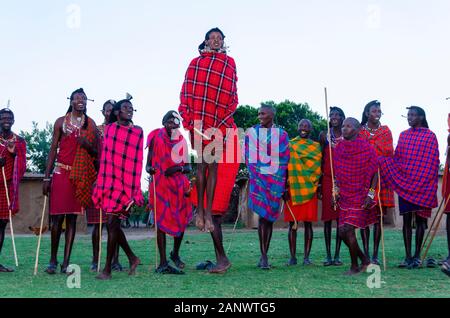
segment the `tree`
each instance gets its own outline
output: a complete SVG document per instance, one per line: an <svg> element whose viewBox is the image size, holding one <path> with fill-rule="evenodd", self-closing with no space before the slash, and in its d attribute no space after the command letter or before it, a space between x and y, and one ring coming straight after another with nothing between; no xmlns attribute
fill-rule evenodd
<svg viewBox="0 0 450 318"><path fill-rule="evenodd" d="M50 150L51 142L52 140L53 128L51 124L47 122L46 127L42 130L38 128L38 124L33 121L32 123L33 127L31 133L27 132L21 131L19 135L24 138L27 144L27 172L40 173L45 173L48 155Z"/></svg>

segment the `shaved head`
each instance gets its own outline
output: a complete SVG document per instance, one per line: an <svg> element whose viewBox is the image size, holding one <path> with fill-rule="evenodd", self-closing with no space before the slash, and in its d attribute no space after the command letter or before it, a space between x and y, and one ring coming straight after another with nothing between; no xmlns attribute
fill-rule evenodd
<svg viewBox="0 0 450 318"><path fill-rule="evenodd" d="M312 122L308 119L303 119L299 122L299 126L303 125L301 124L305 124L309 125L310 129L311 128L313 127Z"/></svg>
<svg viewBox="0 0 450 318"><path fill-rule="evenodd" d="M344 120L342 127L342 132L344 139L349 140L353 140L358 136L361 126L360 122L357 119L350 117Z"/></svg>

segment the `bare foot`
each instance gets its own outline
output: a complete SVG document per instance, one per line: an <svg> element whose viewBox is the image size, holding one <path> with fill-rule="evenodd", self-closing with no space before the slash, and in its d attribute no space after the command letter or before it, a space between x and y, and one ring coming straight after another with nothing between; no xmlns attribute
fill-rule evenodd
<svg viewBox="0 0 450 318"><path fill-rule="evenodd" d="M217 265L208 270L209 273L214 274L223 274L227 272L227 270L233 265L229 262L225 263L217 263Z"/></svg>
<svg viewBox="0 0 450 318"><path fill-rule="evenodd" d="M141 264L141 260L137 257L131 262L130 263L129 275L131 276L132 275L135 275L137 266Z"/></svg>
<svg viewBox="0 0 450 318"><path fill-rule="evenodd" d="M211 215L211 213L206 213L205 218L204 217L205 221L204 229L207 231L212 233L213 232L215 227L214 227Z"/></svg>
<svg viewBox="0 0 450 318"><path fill-rule="evenodd" d="M196 217L196 221L195 222L196 226L199 230L204 231L205 229L205 227L204 212L200 210L197 213Z"/></svg>
<svg viewBox="0 0 450 318"><path fill-rule="evenodd" d="M360 272L359 268L350 268L350 270L345 272L344 271L344 275L349 276L351 276L359 274Z"/></svg>
<svg viewBox="0 0 450 318"><path fill-rule="evenodd" d="M102 280L110 280L112 277L110 273L107 273L103 272L95 277L97 278L95 279Z"/></svg>

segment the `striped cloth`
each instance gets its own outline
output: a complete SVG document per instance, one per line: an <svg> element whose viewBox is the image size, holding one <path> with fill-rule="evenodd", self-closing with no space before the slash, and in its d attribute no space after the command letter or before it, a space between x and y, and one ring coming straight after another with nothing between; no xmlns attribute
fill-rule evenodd
<svg viewBox="0 0 450 318"><path fill-rule="evenodd" d="M125 210L131 202L139 206L144 205L144 200L141 189L141 177L143 162L143 133L142 128L135 126L122 126L117 123L114 123L107 126L105 130L99 171L96 184L92 196L95 208L101 208L107 213L117 214L124 216L129 214Z"/></svg>
<svg viewBox="0 0 450 318"><path fill-rule="evenodd" d="M15 141L16 157L12 156L7 149L6 145L0 144L0 156L6 159L4 167L8 190L8 193L10 201L10 207L7 203L6 191L3 180L3 174L1 171L0 194L0 220L5 220L9 219L9 208L11 208L12 215L19 213L19 184L26 170L26 144L25 140L17 135L15 135Z"/></svg>
<svg viewBox="0 0 450 318"><path fill-rule="evenodd" d="M180 237L185 231L192 217L192 206L189 198L184 195L189 192L190 185L188 178L180 171L169 177L165 177L164 172L169 168L175 166L184 166L188 162L188 149L186 141L180 133L176 136L169 137L165 128L153 130L148 136L147 141L147 146L152 145L153 153L151 159L152 165L156 170L156 174L152 175L156 182L156 219L158 228L167 234L176 237ZM152 181L149 185L149 208L154 211L154 190Z"/></svg>
<svg viewBox="0 0 450 318"><path fill-rule="evenodd" d="M407 201L422 207L433 208L437 206L437 197L439 162L439 152L437 139L434 133L427 128L410 128L400 134L399 140L395 152L394 157L379 157L382 179L400 196Z"/></svg>
<svg viewBox="0 0 450 318"><path fill-rule="evenodd" d="M289 142L290 154L290 158L288 166L288 177L290 193L290 197L293 205L301 205L311 200L316 194L319 181L321 174L321 168L322 152L320 144L310 139L306 139L297 137Z"/></svg>
<svg viewBox="0 0 450 318"><path fill-rule="evenodd" d="M262 128L259 124L247 131L245 139L245 157L250 176L249 189L249 201L248 205L249 209L256 213L261 217L273 222L278 219L280 212L280 200L286 188L287 168L290 156L289 147L289 138L286 132L282 129L275 126L269 129Z"/></svg>
<svg viewBox="0 0 450 318"><path fill-rule="evenodd" d="M352 225L358 228L365 228L377 221L376 209L366 210L362 208L367 197L371 184L372 178L377 171L377 156L375 150L365 139L359 137L354 140L344 140L337 145L335 151L335 169L336 183L340 190L339 209L339 226L346 224Z"/></svg>
<svg viewBox="0 0 450 318"><path fill-rule="evenodd" d="M188 67L180 96L180 103L178 111L183 119L183 127L192 133L194 128L195 121L200 121L203 127L195 127L203 132L208 129L213 128L219 128L225 136L226 128L232 128L234 125L233 115L238 105L237 84L237 78L235 61L230 57L223 53L209 52L205 52L193 60Z"/></svg>
<svg viewBox="0 0 450 318"><path fill-rule="evenodd" d="M69 178L75 188L75 196L81 205L81 206L85 208L92 204L92 198L91 200L93 182L95 182L97 175L94 164L95 157L91 156L86 149L82 148L79 144L77 146L76 152ZM80 138L85 138L93 149L97 149L99 140L98 131L95 123L91 118L87 117L88 121L87 129L81 129L80 134Z"/></svg>
<svg viewBox="0 0 450 318"><path fill-rule="evenodd" d="M368 140L369 142L374 148L378 156L383 156L390 157L394 155L393 141L392 134L388 126L380 126L373 135L363 126L363 129L361 129L360 135ZM379 191L381 206L388 207L395 207L394 192L387 184L383 183L381 186L381 191L377 188L377 195ZM378 196L377 198L377 204L378 202Z"/></svg>

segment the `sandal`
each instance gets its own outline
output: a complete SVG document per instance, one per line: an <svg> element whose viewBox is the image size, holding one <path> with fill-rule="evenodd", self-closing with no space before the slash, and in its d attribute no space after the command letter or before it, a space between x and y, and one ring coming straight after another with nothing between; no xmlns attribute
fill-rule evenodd
<svg viewBox="0 0 450 318"><path fill-rule="evenodd" d="M333 264L335 266L342 266L343 264L343 263L339 257L338 257L334 259Z"/></svg>
<svg viewBox="0 0 450 318"><path fill-rule="evenodd" d="M92 263L90 267L90 272L97 272L98 266L98 264L96 263Z"/></svg>
<svg viewBox="0 0 450 318"><path fill-rule="evenodd" d="M297 259L295 258L291 258L286 264L286 266L293 266L297 265Z"/></svg>
<svg viewBox="0 0 450 318"><path fill-rule="evenodd" d="M161 274L171 274L180 275L185 274L184 272L168 264L164 265L166 266L159 266L155 271L156 273Z"/></svg>
<svg viewBox="0 0 450 318"><path fill-rule="evenodd" d="M448 261L444 261L441 268L441 271L450 277L450 262Z"/></svg>
<svg viewBox="0 0 450 318"><path fill-rule="evenodd" d="M405 260L401 262L398 266L398 268L407 268L411 267L412 261L411 259L405 259Z"/></svg>
<svg viewBox="0 0 450 318"><path fill-rule="evenodd" d="M303 265L306 266L313 265L313 262L308 258L304 258Z"/></svg>
<svg viewBox="0 0 450 318"><path fill-rule="evenodd" d="M209 270L215 266L215 264L209 260L206 260L206 261L199 263L196 266L196 270Z"/></svg>
<svg viewBox="0 0 450 318"><path fill-rule="evenodd" d="M371 263L375 265L381 266L381 264L378 258L374 257L373 259L372 257Z"/></svg>
<svg viewBox="0 0 450 318"><path fill-rule="evenodd" d="M45 270L44 272L48 273L48 274L52 275L56 274L57 265L59 264L49 264Z"/></svg>
<svg viewBox="0 0 450 318"><path fill-rule="evenodd" d="M0 264L0 272L5 272L9 273L14 272L14 270L5 266Z"/></svg>
<svg viewBox="0 0 450 318"><path fill-rule="evenodd" d="M125 269L123 267L120 263L117 263L113 264L111 268L112 270L113 271L117 272L121 272Z"/></svg>
<svg viewBox="0 0 450 318"><path fill-rule="evenodd" d="M180 269L184 269L185 268L185 264L180 258L178 254L176 257L175 257L173 253L173 252L174 251L170 252L170 258L174 263L176 267Z"/></svg>
<svg viewBox="0 0 450 318"><path fill-rule="evenodd" d="M432 258L428 258L426 262L426 267L429 268L436 268L438 265L436 260Z"/></svg>
<svg viewBox="0 0 450 318"><path fill-rule="evenodd" d="M333 265L333 259L332 261L331 257L327 257L325 261L323 262L323 266L325 266L325 267Z"/></svg>
<svg viewBox="0 0 450 318"><path fill-rule="evenodd" d="M408 267L408 269L412 269L421 267L422 265L422 261L418 258L414 258Z"/></svg>

